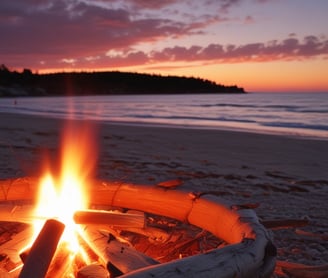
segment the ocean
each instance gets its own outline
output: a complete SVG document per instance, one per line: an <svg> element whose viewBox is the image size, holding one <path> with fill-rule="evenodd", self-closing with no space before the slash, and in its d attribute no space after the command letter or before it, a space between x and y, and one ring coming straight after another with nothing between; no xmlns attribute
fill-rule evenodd
<svg viewBox="0 0 328 278"><path fill-rule="evenodd" d="M201 129L220 129L273 134L305 138L328 139L328 93L252 93L248 94L225 94L221 95L207 94L175 95L123 95L101 96L67 97L0 98L0 112L40 115L49 117L97 120L110 123L141 125L170 126Z"/></svg>

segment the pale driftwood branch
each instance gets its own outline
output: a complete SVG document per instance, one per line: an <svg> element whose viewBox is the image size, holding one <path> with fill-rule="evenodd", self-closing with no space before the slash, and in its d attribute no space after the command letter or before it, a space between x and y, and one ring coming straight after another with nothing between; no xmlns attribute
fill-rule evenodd
<svg viewBox="0 0 328 278"><path fill-rule="evenodd" d="M170 235L169 233L159 228L155 227L135 228L124 227L122 230L135 233L138 234L143 235L149 238L149 240L156 242L165 242L169 239ZM109 227L106 227L115 235L119 235L120 233L116 230Z"/></svg>
<svg viewBox="0 0 328 278"><path fill-rule="evenodd" d="M21 272L18 278L28 278L32 277L37 278L43 278L46 274L57 247L57 245L64 230L65 225L56 220L51 219L47 220L43 227L38 236L32 245Z"/></svg>
<svg viewBox="0 0 328 278"><path fill-rule="evenodd" d="M113 239L108 242L105 252L106 252L106 257L108 258L108 262L111 262L116 267L124 273L128 273L134 270L153 265L159 264L159 262L148 256L138 251L133 247L125 244L115 239Z"/></svg>
<svg viewBox="0 0 328 278"><path fill-rule="evenodd" d="M101 260L106 266L109 263L122 273L127 273L140 268L159 263L152 258L138 251L134 248L127 244L118 240L114 237L109 234L105 234L103 231L99 231L97 227L87 226L84 231L85 237L89 244L101 259Z"/></svg>
<svg viewBox="0 0 328 278"><path fill-rule="evenodd" d="M112 211L96 210L80 210L75 212L73 217L76 224L95 224L99 225L104 224L120 227L128 227L141 228L145 227L145 218L144 214L124 213L116 212Z"/></svg>

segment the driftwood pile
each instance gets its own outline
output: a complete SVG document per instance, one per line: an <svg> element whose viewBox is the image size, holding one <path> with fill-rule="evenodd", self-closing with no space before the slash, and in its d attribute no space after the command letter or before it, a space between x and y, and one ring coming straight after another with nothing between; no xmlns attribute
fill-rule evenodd
<svg viewBox="0 0 328 278"><path fill-rule="evenodd" d="M228 203L216 196L177 190L159 186L151 186L130 184L115 182L92 181L87 193L89 197L91 211L78 211L74 217L77 222L83 224L85 239L81 239L81 244L89 248L89 254L103 266L93 264L87 265L80 264L75 273L77 277L88 277L86 273L97 273L98 277L106 277L107 270L111 272L112 277L118 276L133 277L270 277L274 271L276 260L276 249L273 244L271 234L259 221L254 211L247 206L236 206ZM27 206L34 201L39 180L30 178L0 181L0 201L5 207L18 205ZM15 236L10 236L8 241L1 246L0 265L7 272L17 267L19 251L18 245L24 245L24 240L28 239L29 228L17 234L25 233L21 238L15 239ZM55 268L52 261L46 277L63 277L66 258L61 258ZM34 246L27 255L23 270L19 270L22 275L33 268L28 266ZM15 219L8 219L8 212L3 208L0 215L1 219L21 221L14 212L9 213ZM110 208L118 212L108 216L97 210ZM50 221L50 225L58 225L58 234L54 233L55 243L60 233L60 224ZM103 222L104 217L113 217ZM126 215L128 220L122 220ZM34 261L32 265L38 264ZM7 260L7 264L2 263Z"/></svg>

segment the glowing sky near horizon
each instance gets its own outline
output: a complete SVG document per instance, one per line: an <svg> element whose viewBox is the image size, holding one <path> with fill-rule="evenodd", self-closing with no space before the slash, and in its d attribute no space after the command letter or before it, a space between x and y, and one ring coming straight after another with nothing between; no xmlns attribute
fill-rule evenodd
<svg viewBox="0 0 328 278"><path fill-rule="evenodd" d="M224 85L238 85L249 91L328 91L328 1L322 0L167 0L160 1L142 0L1 0L0 5L0 64L4 64L10 69L20 70L26 68L39 72L93 70L116 70L199 77L209 79Z"/></svg>

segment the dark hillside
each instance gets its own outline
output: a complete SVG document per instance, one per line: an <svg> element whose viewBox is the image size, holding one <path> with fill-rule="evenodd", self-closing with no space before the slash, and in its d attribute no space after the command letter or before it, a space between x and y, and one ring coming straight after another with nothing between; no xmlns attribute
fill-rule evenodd
<svg viewBox="0 0 328 278"><path fill-rule="evenodd" d="M99 95L122 94L177 94L200 93L245 93L243 89L236 86L224 86L211 81L199 78L189 77L167 76L134 73L113 71L111 72L80 72L62 73L40 74L33 74L31 70L27 69L20 73L13 71L9 71L3 64L0 68L0 96L38 96L45 95L49 96L62 95Z"/></svg>

